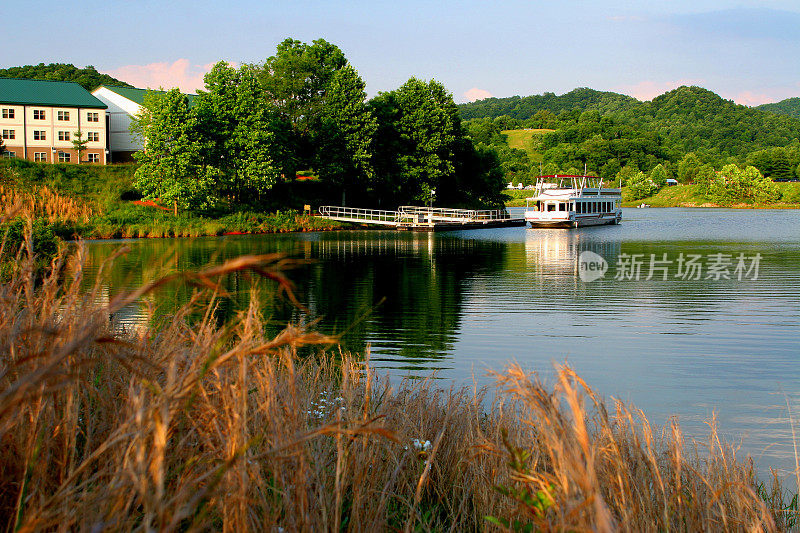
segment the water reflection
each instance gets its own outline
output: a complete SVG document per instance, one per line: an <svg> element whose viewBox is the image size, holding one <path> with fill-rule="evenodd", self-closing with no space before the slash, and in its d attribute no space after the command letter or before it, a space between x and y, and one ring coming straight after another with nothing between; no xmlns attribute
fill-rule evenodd
<svg viewBox="0 0 800 533"><path fill-rule="evenodd" d="M792 444L786 412L787 400L797 416L800 404L800 213L788 211L751 212L731 210L653 210L628 210L624 224L575 231L511 228L432 234L368 231L131 242L131 252L114 263L108 295L138 284L160 268L171 270L195 269L239 255L280 252L312 262L290 273L299 300L310 310L306 314L277 296L271 283L256 284L257 293L275 332L288 320L303 322L318 320L320 330L341 335L345 348L360 352L370 345L373 365L398 374L427 375L435 369L440 377L467 383L473 376L486 383L485 370L499 369L513 359L547 377L554 362L567 361L602 394L635 402L658 424L676 414L693 436L705 433L704 421L716 410L722 426L765 465L793 468ZM615 279L623 254L676 258L680 253L707 256L714 253L763 255L758 280L715 279L681 280L671 270L666 281L643 270L639 279ZM187 301L194 289L177 283L152 296L156 309L150 317L144 304L125 311L119 319L128 323L156 322ZM230 318L250 300L254 279L234 274L224 284L231 297L220 302L217 314L220 321ZM588 283L580 279L579 256L586 250L604 257L610 268L604 277ZM88 264L94 269L121 243L89 243Z"/></svg>

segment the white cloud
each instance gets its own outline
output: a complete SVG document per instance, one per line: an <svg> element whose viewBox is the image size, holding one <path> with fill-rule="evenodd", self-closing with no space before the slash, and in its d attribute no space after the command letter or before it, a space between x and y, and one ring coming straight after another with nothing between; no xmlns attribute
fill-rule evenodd
<svg viewBox="0 0 800 533"><path fill-rule="evenodd" d="M723 94L724 97L732 99L735 103L753 107L767 103L774 103L789 98L800 96L800 82L792 86L767 88L759 91L741 91L735 94L728 95Z"/></svg>
<svg viewBox="0 0 800 533"><path fill-rule="evenodd" d="M493 97L493 96L489 91L475 87L473 87L467 91L463 94L463 98L465 102L471 102L482 99Z"/></svg>
<svg viewBox="0 0 800 533"><path fill-rule="evenodd" d="M213 67L213 63L202 65L192 65L188 59L180 58L171 63L167 62L152 63L144 65L125 65L106 72L107 74L140 88L147 88L156 89L160 88L169 89L177 87L183 92L190 93L204 88L203 77Z"/></svg>

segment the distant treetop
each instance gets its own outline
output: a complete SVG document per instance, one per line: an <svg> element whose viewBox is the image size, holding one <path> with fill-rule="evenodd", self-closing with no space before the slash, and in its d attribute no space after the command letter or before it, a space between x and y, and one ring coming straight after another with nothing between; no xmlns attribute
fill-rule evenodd
<svg viewBox="0 0 800 533"><path fill-rule="evenodd" d="M40 63L36 65L30 65L0 69L0 77L76 82L90 92L101 85L113 85L127 87L132 87L132 85L97 71L94 66L89 65L84 68L79 68L71 64L53 63L47 65Z"/></svg>

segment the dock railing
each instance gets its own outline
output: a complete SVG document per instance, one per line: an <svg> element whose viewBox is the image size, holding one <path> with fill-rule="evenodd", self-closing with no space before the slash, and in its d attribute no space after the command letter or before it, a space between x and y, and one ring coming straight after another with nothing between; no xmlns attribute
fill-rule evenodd
<svg viewBox="0 0 800 533"><path fill-rule="evenodd" d="M359 208L340 206L320 206L319 211L319 216L338 221L384 225L404 228L409 227L438 226L462 224L499 222L511 220L511 214L506 210L475 210L440 208L417 206L402 206L395 211Z"/></svg>
<svg viewBox="0 0 800 533"><path fill-rule="evenodd" d="M399 206L398 212L416 216L422 216L426 219L441 221L473 221L502 220L510 218L510 214L505 209L499 210L472 210L415 206Z"/></svg>
<svg viewBox="0 0 800 533"><path fill-rule="evenodd" d="M368 222L384 223L390 225L396 225L404 220L403 214L397 211L392 211L371 209L357 208L338 206L321 206L319 209L319 215L326 217L357 222L361 221Z"/></svg>

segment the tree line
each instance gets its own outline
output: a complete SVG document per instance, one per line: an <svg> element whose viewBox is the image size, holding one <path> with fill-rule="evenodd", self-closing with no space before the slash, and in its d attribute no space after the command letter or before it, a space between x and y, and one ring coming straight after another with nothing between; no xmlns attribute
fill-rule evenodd
<svg viewBox="0 0 800 533"><path fill-rule="evenodd" d="M176 89L165 92L148 91L141 115L134 121L134 131L144 139L146 149L137 153L136 185L146 197L159 199L181 209L206 210L231 205L259 208L274 199L276 189L295 180L299 173L312 175L329 194L328 202L354 206L393 207L401 204L435 202L443 206L496 205L502 201L503 176L496 150L485 145L475 146L464 128L456 103L440 82L411 78L399 88L367 100L364 82L338 47L321 39L309 44L288 38L277 47L276 53L261 64L233 66L221 61L204 77L205 89L191 102Z"/></svg>
<svg viewBox="0 0 800 533"><path fill-rule="evenodd" d="M112 85L126 87L132 87L131 85L106 74L99 73L94 66L87 66L83 68L79 68L72 64L56 63L45 64L41 62L37 65L29 65L0 69L0 77L75 82L79 84L88 91L92 91L102 85Z"/></svg>

